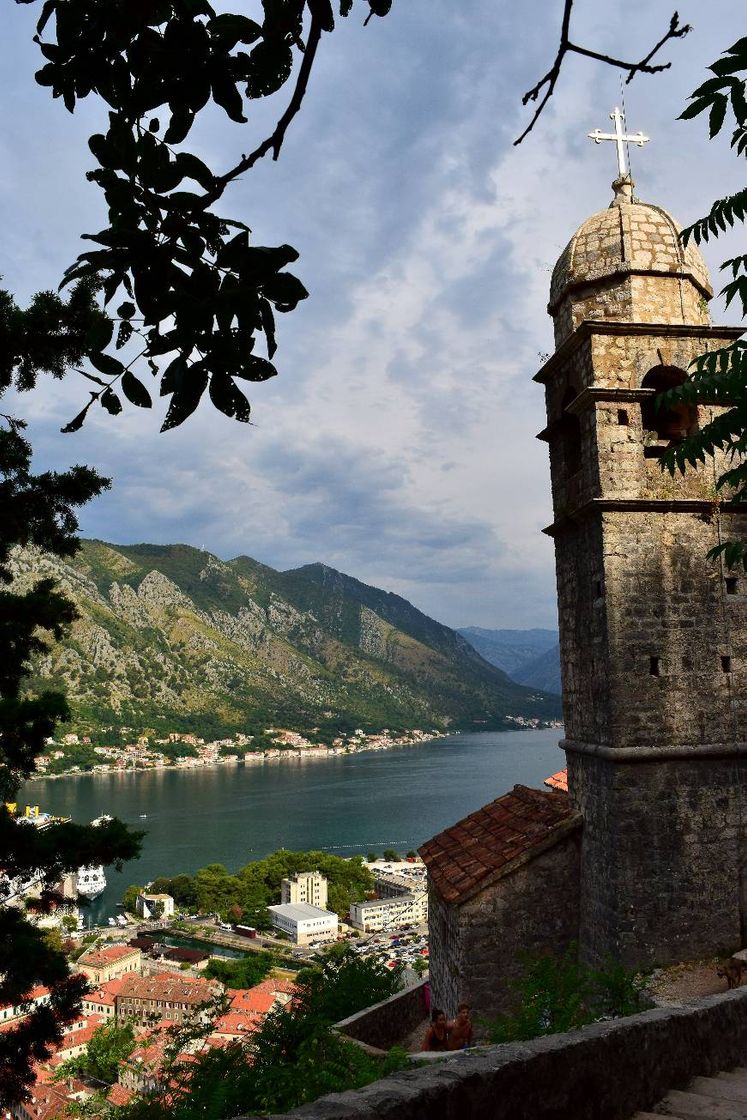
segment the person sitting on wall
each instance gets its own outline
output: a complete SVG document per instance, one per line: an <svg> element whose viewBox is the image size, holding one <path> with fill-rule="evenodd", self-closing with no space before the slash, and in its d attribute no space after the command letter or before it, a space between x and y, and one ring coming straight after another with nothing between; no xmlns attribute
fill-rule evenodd
<svg viewBox="0 0 747 1120"><path fill-rule="evenodd" d="M459 1003L456 1017L453 1021L447 1024L447 1050L458 1050L470 1047L473 1042L473 1028L471 1018L471 1009L468 1003Z"/></svg>
<svg viewBox="0 0 747 1120"><path fill-rule="evenodd" d="M431 1013L431 1022L425 1036L422 1049L425 1051L446 1051L448 1048L448 1032L446 1015L444 1011L434 1008Z"/></svg>

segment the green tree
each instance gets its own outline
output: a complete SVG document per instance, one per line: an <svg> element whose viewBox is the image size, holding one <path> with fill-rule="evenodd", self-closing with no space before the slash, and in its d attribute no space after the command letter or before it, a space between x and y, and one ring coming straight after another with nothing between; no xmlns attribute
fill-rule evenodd
<svg viewBox="0 0 747 1120"><path fill-rule="evenodd" d="M120 1064L128 1058L135 1046L134 1030L130 1023L119 1024L112 1023L103 1025L95 1030L85 1052L77 1057L70 1059L61 1066L56 1075L56 1080L64 1080L70 1076L84 1076L112 1085L117 1079Z"/></svg>
<svg viewBox="0 0 747 1120"><path fill-rule="evenodd" d="M673 474L696 468L718 452L723 452L727 466L716 478L716 487L725 508L743 509L747 496L747 342L739 339L729 345L702 355L694 361L691 376L683 383L660 396L661 403L709 404L719 406L713 418L666 452L661 464ZM747 38L742 38L732 45L710 68L713 75L693 92L690 103L680 116L687 120L707 112L710 137L715 138L723 129L730 109L735 124L730 144L738 156L747 156L747 100L745 75L747 71ZM681 235L685 245L692 237L698 244L746 222L747 214L747 187L733 195L715 200L708 215L684 230ZM726 295L727 307L735 301L741 308L742 318L747 314L747 255L742 254L725 261L721 267L730 277L721 294ZM741 566L747 570L747 546L742 540L725 539L709 552L710 559L722 557L727 567Z"/></svg>
<svg viewBox="0 0 747 1120"><path fill-rule="evenodd" d="M211 1051L188 1063L175 1062L168 1071L169 1084L173 1086L168 1105L169 1120L220 1120L248 1112L262 1113L286 1111L323 1094L358 1087L406 1064L406 1055L398 1049L382 1060L371 1056L331 1030L332 1023L396 992L401 978L375 962L359 960L349 953L341 959L330 960L298 974L296 995L291 1003L270 1013L248 1045ZM154 1095L125 1108L122 1120L161 1120L166 1114L160 1095Z"/></svg>
<svg viewBox="0 0 747 1120"><path fill-rule="evenodd" d="M124 908L128 913L135 914L137 911L137 902L138 896L142 893L145 888L138 885L133 884L127 887L122 897L122 903Z"/></svg>
<svg viewBox="0 0 747 1120"><path fill-rule="evenodd" d="M32 1078L32 1062L49 1054L49 1046L60 1039L63 1027L76 1016L85 982L71 975L64 954L16 907L1 905L14 877L28 878L41 871L41 896L33 908L47 912L63 901L56 888L63 875L82 865L120 863L138 853L138 834L130 833L119 820L93 828L67 823L41 830L19 826L4 803L15 801L21 783L33 772L35 759L60 722L70 715L61 693L28 694L25 681L32 657L46 651L51 640L62 636L76 616L73 605L47 580L39 580L26 592L14 588L11 550L17 546L34 546L67 558L76 552L77 509L107 485L90 469L78 466L62 473L32 474L31 449L18 418L0 417L0 848L5 875L0 886L0 1002L18 1004L35 985L48 985L52 994L48 1004L35 1007L19 1025L0 1035L0 1104L7 1105L23 1097ZM7 293L0 292L0 395L11 388L31 388L40 372L57 373L83 355L85 334L97 316L90 287L77 287L66 304L56 296L37 296L28 312L22 312Z"/></svg>
<svg viewBox="0 0 747 1120"><path fill-rule="evenodd" d="M251 952L241 959L228 959L212 958L206 968L204 973L207 977L219 980L227 987L237 989L251 988L262 981L269 973L275 964L276 959L274 954L262 950L257 952Z"/></svg>

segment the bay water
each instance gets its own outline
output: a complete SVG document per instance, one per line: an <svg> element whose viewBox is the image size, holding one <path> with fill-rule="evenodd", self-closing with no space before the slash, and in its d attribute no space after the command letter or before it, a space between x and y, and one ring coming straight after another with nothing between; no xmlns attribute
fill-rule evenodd
<svg viewBox="0 0 747 1120"><path fill-rule="evenodd" d="M390 750L319 758L290 757L261 763L233 764L204 768L121 772L38 780L27 783L19 793L19 803L39 805L42 810L84 823L106 812L146 832L141 857L125 865L122 874L107 868L107 891L81 911L95 922L114 914L125 889L131 883L145 884L158 876L193 872L210 863L223 863L231 872L279 848L328 851L343 856L392 848L403 854L519 783L541 788L544 778L566 765L558 744L563 733L560 729L498 733L466 733Z"/></svg>

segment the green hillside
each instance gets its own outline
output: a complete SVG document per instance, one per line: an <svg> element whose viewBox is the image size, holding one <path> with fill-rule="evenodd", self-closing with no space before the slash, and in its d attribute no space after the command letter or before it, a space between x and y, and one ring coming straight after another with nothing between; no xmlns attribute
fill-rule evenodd
<svg viewBox="0 0 747 1120"><path fill-rule="evenodd" d="M213 735L242 731L255 732L272 725L327 732L361 727L366 730L423 728L498 729L514 726L507 716L546 720L559 717L559 699L516 684L485 660L457 633L422 614L407 601L319 564L279 573L245 556L226 562L188 545L116 545L84 540L80 554L71 562L20 552L15 559L16 581L25 586L40 576L53 576L76 603L80 616L68 638L37 663L33 686L63 686L74 705L78 730L111 724Z"/></svg>

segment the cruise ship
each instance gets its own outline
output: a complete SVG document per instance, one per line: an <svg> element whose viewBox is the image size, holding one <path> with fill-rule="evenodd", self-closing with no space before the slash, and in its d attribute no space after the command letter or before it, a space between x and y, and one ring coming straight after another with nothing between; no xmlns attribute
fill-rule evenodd
<svg viewBox="0 0 747 1120"><path fill-rule="evenodd" d="M78 896L91 901L96 898L105 890L107 883L103 866L98 865L79 867L75 875L75 886ZM104 814L90 822L95 827L112 820L111 816Z"/></svg>

